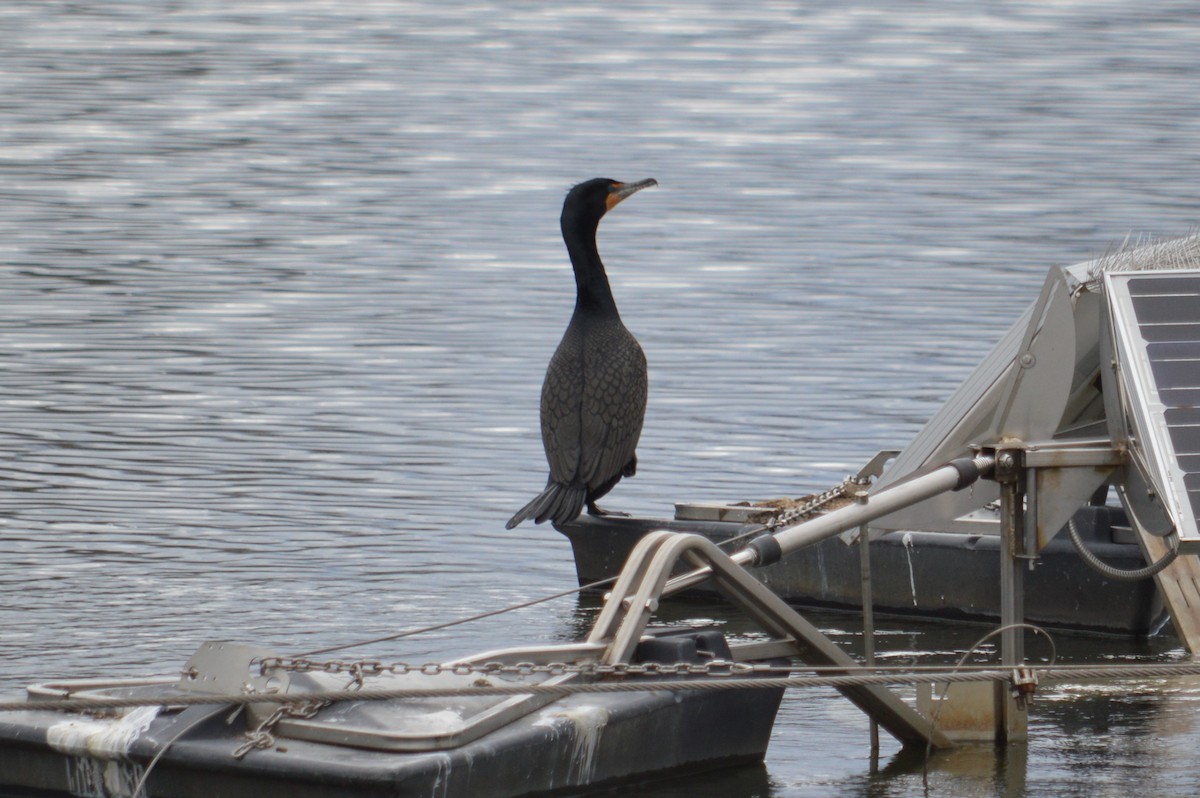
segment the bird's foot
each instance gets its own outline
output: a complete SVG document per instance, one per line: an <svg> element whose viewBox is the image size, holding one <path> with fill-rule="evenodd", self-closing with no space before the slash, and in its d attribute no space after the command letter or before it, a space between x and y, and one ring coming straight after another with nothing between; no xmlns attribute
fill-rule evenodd
<svg viewBox="0 0 1200 798"><path fill-rule="evenodd" d="M588 503L587 506L588 514L593 516L602 517L606 516L615 517L629 517L629 513L617 511L606 510L593 503Z"/></svg>

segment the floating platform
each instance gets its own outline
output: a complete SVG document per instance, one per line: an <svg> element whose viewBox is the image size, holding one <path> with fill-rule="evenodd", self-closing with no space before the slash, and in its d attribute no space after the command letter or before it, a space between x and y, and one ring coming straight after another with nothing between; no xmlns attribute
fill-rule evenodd
<svg viewBox="0 0 1200 798"><path fill-rule="evenodd" d="M907 531L886 533L871 541L872 585L875 611L892 615L995 624L1000 619L1000 536L988 534ZM1065 534L1055 536L1039 554L1025 577L1025 617L1028 622L1052 629L1146 637L1162 627L1167 615L1153 579L1130 582L1111 581L1087 566ZM835 537L792 553L778 563L750 571L764 584L791 604L796 606L861 610L862 582L859 549ZM586 585L618 574L635 542L652 530L698 533L718 544L755 530L757 523L585 516L558 530L571 541L579 584ZM1092 506L1079 509L1075 517L1077 528L1092 554L1118 568L1133 569L1146 563L1121 508ZM704 584L692 589L701 595L715 592ZM702 514L686 508L681 513Z"/></svg>
<svg viewBox="0 0 1200 798"><path fill-rule="evenodd" d="M829 683L903 745L942 750L956 745L953 734L877 680L854 677L861 664L797 612L794 605L856 609L868 574L876 611L1000 625L1000 680L984 691L986 738L1018 743L1027 736L1029 679L1020 624L1124 635L1151 635L1168 615L1192 656L1200 655L1200 440L1200 235L1050 271L1038 299L902 452L882 452L842 489L843 507L768 509L770 534L754 508L684 507L672 520L586 517L560 530L572 541L580 584L617 576L588 636L577 643L504 649L432 667L280 659L268 650L218 641L201 646L177 679L63 682L30 688L27 700L0 704L0 787L6 795L68 794L82 798L472 798L510 798L603 788L634 780L763 760L786 680L765 682L765 674L817 669L854 678ZM715 630L650 631L662 600L683 591L714 589L765 634L731 643ZM750 680L697 684L693 679L728 676L736 665ZM1122 508L1105 504L1115 492Z"/></svg>
<svg viewBox="0 0 1200 798"><path fill-rule="evenodd" d="M221 703L140 708L88 715L38 708L38 703L65 698L193 697L207 689L231 689L251 664L271 653L243 645L206 642L180 679L62 682L31 687L28 710L0 714L0 781L5 795L54 793L95 798L347 798L433 798L439 796L528 796L614 784L640 778L762 762L783 690L655 691L572 695L532 706L526 696L340 702L309 718L285 718L272 725L265 747L251 747L239 758L234 755L276 705L252 705L239 709ZM720 632L663 633L641 644L637 661L701 662L730 656ZM479 674L416 673L373 676L370 689L479 685ZM275 685L293 693L343 688L346 677L319 673L294 673ZM490 685L536 685L556 677L542 673L482 676ZM203 661L216 675L197 675L195 663Z"/></svg>

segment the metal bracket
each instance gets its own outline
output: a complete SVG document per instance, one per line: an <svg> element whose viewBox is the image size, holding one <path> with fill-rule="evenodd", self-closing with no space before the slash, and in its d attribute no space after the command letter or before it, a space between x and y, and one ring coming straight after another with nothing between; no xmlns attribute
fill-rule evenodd
<svg viewBox="0 0 1200 798"><path fill-rule="evenodd" d="M288 677L286 673L267 675L257 672L252 666L257 661L277 656L275 652L263 647L220 641L205 641L186 663L177 687L187 692L225 695L249 692L263 692L286 691Z"/></svg>
<svg viewBox="0 0 1200 798"><path fill-rule="evenodd" d="M1106 437L1084 440L1036 442L1026 444L1024 448L1025 466L1032 468L1094 468L1101 467L1116 468L1126 462L1127 454L1123 448L1113 447L1109 439Z"/></svg>
<svg viewBox="0 0 1200 798"><path fill-rule="evenodd" d="M1028 704L1032 702L1035 693L1039 682L1037 674L1032 668L1026 667L1012 668L1010 683L1011 695L1019 709L1023 711L1027 709Z"/></svg>
<svg viewBox="0 0 1200 798"><path fill-rule="evenodd" d="M1126 450L1112 445L1107 438L1081 438L1058 441L1012 442L996 449L996 469L995 480L1003 486L1018 483L1023 499L1021 526L1021 544L1016 556L1032 561L1054 536L1127 459Z"/></svg>

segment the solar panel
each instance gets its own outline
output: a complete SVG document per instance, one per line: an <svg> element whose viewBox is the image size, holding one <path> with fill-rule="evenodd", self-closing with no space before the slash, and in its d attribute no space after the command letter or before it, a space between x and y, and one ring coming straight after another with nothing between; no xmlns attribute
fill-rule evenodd
<svg viewBox="0 0 1200 798"><path fill-rule="evenodd" d="M1114 339L1114 352L1123 388L1121 402L1130 427L1128 443L1136 449L1148 472L1146 478L1160 493L1159 498L1174 523L1184 551L1200 551L1200 337L1200 271L1107 273L1105 281Z"/></svg>

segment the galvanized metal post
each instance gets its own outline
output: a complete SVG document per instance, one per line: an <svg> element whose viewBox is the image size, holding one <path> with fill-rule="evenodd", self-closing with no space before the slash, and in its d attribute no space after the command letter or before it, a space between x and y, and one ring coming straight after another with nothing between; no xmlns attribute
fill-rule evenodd
<svg viewBox="0 0 1200 798"><path fill-rule="evenodd" d="M865 664L869 667L873 667L875 662L875 649L873 611L873 594L870 558L870 543L867 524L859 526L858 544L860 551L860 565L862 604L863 640ZM873 771L878 770L878 758L880 747L879 727L875 716L870 717L870 743L871 765Z"/></svg>
<svg viewBox="0 0 1200 798"><path fill-rule="evenodd" d="M1001 602L1001 662L1007 668L1021 667L1024 661L1023 641L1024 630L1016 626L1024 621L1023 583L1025 564L1025 473L1022 451L1008 450L997 454L995 474L1001 489L1001 527L1000 578ZM996 741L1016 742L1027 740L1027 711L1024 703L1019 704L1012 695L1009 685L997 682L995 699L996 713Z"/></svg>

